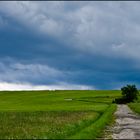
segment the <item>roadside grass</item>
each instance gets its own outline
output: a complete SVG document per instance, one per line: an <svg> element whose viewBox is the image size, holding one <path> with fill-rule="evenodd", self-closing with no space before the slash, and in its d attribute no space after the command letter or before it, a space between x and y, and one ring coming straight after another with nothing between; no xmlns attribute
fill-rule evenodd
<svg viewBox="0 0 140 140"><path fill-rule="evenodd" d="M135 112L139 114L140 114L140 94L138 97L138 101L137 99L134 103L129 103L128 106Z"/></svg>
<svg viewBox="0 0 140 140"><path fill-rule="evenodd" d="M113 104L111 105L110 105L99 119L94 123L93 123L89 126L79 132L71 137L69 138L72 139L94 139L98 137L101 138L101 134L106 125L108 125L112 119L113 114L116 110L116 106L117 105Z"/></svg>
<svg viewBox="0 0 140 140"><path fill-rule="evenodd" d="M116 122L116 116L113 114L115 113L117 109L117 104L116 107L114 111L114 113L112 113L112 116L105 127L101 133L100 138L102 139L106 139L113 140L112 135L112 129L114 126Z"/></svg>
<svg viewBox="0 0 140 140"><path fill-rule="evenodd" d="M95 138L101 135L101 131L104 129L106 124L111 120L113 111L115 110L115 105L111 103L114 98L121 96L121 92L116 90L112 91L99 91L93 90L95 91L87 90L83 91L73 90L69 91L63 90L65 91L16 91L10 92L8 91L4 92L0 92L0 139L30 139L35 138L39 139L46 138L52 139L75 138Z"/></svg>

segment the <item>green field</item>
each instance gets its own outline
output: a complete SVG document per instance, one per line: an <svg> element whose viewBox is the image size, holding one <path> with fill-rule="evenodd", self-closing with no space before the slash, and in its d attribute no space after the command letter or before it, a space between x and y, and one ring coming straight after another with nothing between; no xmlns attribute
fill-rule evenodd
<svg viewBox="0 0 140 140"><path fill-rule="evenodd" d="M113 114L116 109L116 105L112 104L112 100L117 97L121 96L121 92L116 90L104 91L86 91L88 90L83 91L73 90L69 91L64 90L60 91L11 91L0 92L0 139L7 138L47 138L51 139L60 138L75 138L84 139L88 138L89 139L93 138L102 137L102 132L105 127L112 119Z"/></svg>
<svg viewBox="0 0 140 140"><path fill-rule="evenodd" d="M139 93L138 99L138 101L137 99L134 103L130 103L128 104L131 109L135 112L139 114L140 114L140 95Z"/></svg>

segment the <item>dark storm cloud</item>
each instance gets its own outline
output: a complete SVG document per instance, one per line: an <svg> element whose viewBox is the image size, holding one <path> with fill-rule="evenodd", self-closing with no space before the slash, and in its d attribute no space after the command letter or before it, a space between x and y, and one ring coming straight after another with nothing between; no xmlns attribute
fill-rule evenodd
<svg viewBox="0 0 140 140"><path fill-rule="evenodd" d="M119 88L121 85L129 83L134 83L139 86L140 79L139 74L140 67L139 62L140 58L139 54L140 48L140 22L139 18L140 6L139 2L59 2L1 2L0 11L0 61L1 59L0 68L0 82L9 82L13 83L18 82L25 82L37 85L59 85L61 83L65 84L87 86L99 89L106 89Z"/></svg>

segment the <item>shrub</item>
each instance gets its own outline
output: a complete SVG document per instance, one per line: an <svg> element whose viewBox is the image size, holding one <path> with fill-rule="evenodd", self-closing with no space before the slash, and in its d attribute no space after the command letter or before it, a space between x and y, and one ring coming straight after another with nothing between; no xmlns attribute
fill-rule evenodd
<svg viewBox="0 0 140 140"><path fill-rule="evenodd" d="M122 104L132 102L137 99L138 91L135 85L128 85L126 86L121 88L122 93L122 97L121 98L117 98L112 102L115 103Z"/></svg>
<svg viewBox="0 0 140 140"><path fill-rule="evenodd" d="M127 103L126 102L123 98L117 98L115 99L114 99L112 103L123 104Z"/></svg>
<svg viewBox="0 0 140 140"><path fill-rule="evenodd" d="M125 87L121 88L123 98L122 96L122 98L127 102L133 102L136 98L137 100L138 91L135 85L128 85Z"/></svg>

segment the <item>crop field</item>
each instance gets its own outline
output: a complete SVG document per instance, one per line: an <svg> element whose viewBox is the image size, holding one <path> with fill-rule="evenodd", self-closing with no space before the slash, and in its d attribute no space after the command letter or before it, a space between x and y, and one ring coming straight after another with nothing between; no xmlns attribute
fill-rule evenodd
<svg viewBox="0 0 140 140"><path fill-rule="evenodd" d="M10 91L0 92L0 139L9 138L19 139L34 138L39 138L44 139L42 138L54 139L58 138L67 139L82 139L80 138L86 139L97 138L102 137L102 133L106 125L109 124L113 117L112 113L113 114L116 109L116 105L112 104L112 100L117 97L121 96L121 92L116 90L108 91L85 90L80 91L76 90L70 90L68 91L64 90L59 91Z"/></svg>

